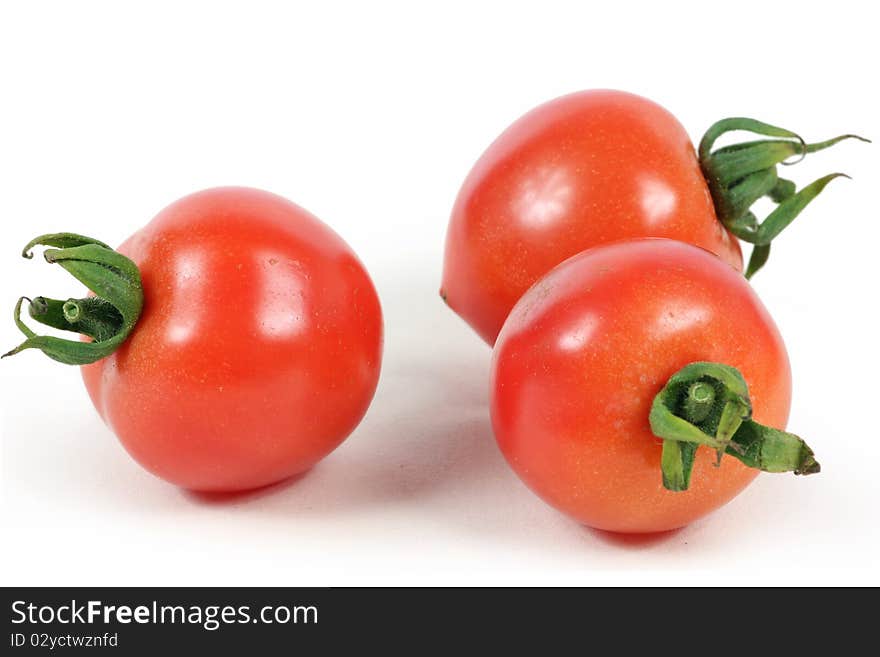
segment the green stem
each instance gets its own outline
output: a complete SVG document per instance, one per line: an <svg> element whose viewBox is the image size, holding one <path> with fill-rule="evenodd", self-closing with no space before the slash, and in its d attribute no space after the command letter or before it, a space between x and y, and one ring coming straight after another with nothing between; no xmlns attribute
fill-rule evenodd
<svg viewBox="0 0 880 657"><path fill-rule="evenodd" d="M794 165L808 154L828 148L846 139L870 140L851 134L842 135L822 142L806 143L797 133L748 118L736 117L724 119L712 125L701 140L698 151L701 166L711 194L719 220L738 238L754 245L746 274L749 278L764 265L769 255L771 243L832 180L846 174L836 173L822 177L799 191L792 182L778 177L776 165ZM714 150L715 142L723 135L733 131L745 131L772 138L739 143ZM767 197L778 206L760 223L749 208L762 197Z"/></svg>
<svg viewBox="0 0 880 657"><path fill-rule="evenodd" d="M686 366L673 375L654 399L649 418L653 433L662 440L661 469L664 488L674 491L688 490L696 452L699 446L704 445L716 451L719 463L724 454L732 456L748 466L768 472L793 472L797 474L810 474L819 472L820 467L806 443L796 435L762 425L751 419L752 408L746 383L740 372L732 367L718 363L698 362ZM711 408L707 408L706 401L710 399Z"/></svg>
<svg viewBox="0 0 880 657"><path fill-rule="evenodd" d="M691 422L701 422L707 418L715 404L715 391L714 386L707 382L703 381L697 381L688 386L687 395L683 402L683 408L685 416L689 418Z"/></svg>
<svg viewBox="0 0 880 657"><path fill-rule="evenodd" d="M27 339L2 357L10 356L30 348L38 348L52 359L68 364L88 364L105 357L114 351L127 339L138 320L143 306L143 292L139 269L131 260L99 241L73 233L60 233L40 236L28 243L22 251L23 257L31 259L33 247L40 245L53 247L44 252L45 261L60 265L90 289L96 296L62 301L44 297L20 298L15 307L14 322ZM92 338L91 342L64 339L48 335L38 335L25 324L20 315L23 302L28 302L28 313L31 318L49 327L82 334Z"/></svg>

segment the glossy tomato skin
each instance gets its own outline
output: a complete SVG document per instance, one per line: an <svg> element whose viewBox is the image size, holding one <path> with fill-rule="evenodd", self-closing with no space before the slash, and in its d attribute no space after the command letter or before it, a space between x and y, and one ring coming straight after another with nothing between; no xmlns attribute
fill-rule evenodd
<svg viewBox="0 0 880 657"><path fill-rule="evenodd" d="M378 298L367 272L347 244L333 231L303 209L278 196L249 188L218 188L195 193L170 205L118 249L140 267L146 297L143 312L129 340L111 356L81 369L94 405L131 455L150 472L184 488L207 491L244 490L266 485L305 471L336 447L359 424L372 398L378 381L382 351L382 317Z"/></svg>
<svg viewBox="0 0 880 657"><path fill-rule="evenodd" d="M790 366L783 342L769 314L743 277L722 261L704 250L672 240L644 239L598 247L575 256L549 273L519 301L503 328L494 349L491 377L491 416L497 442L512 467L530 488L555 508L592 527L619 532L656 532L682 527L727 503L758 474L727 455L716 469L712 450L699 449L689 490L675 493L663 489L660 469L661 441L651 433L648 418L652 400L673 373L693 361L713 361L738 367L749 386L755 421L782 429L787 423L791 394Z"/></svg>
<svg viewBox="0 0 880 657"><path fill-rule="evenodd" d="M492 344L514 304L532 284L560 262L586 249L609 242L644 237L665 237L691 243L713 252L735 268L742 270L742 255L738 242L717 219L711 197L689 136L672 114L645 98L619 91L595 90L567 95L537 107L510 126L484 153L468 175L455 202L448 228L441 293L451 308L467 321L487 343Z"/></svg>

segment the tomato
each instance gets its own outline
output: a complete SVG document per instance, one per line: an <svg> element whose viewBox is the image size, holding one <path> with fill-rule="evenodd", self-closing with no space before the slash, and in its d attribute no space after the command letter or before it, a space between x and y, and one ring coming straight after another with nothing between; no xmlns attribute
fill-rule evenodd
<svg viewBox="0 0 880 657"><path fill-rule="evenodd" d="M382 320L379 300L367 272L347 244L329 228L300 207L274 194L247 188L216 188L193 194L171 204L118 248L141 270L144 308L128 339L112 354L82 368L83 379L96 409L127 450L145 469L183 488L207 491L233 491L264 486L307 470L342 442L363 417L377 387L382 351Z"/></svg>
<svg viewBox="0 0 880 657"><path fill-rule="evenodd" d="M797 133L747 118L722 119L711 126L701 141L698 156L685 130L672 114L645 98L619 91L595 90L568 95L539 106L512 124L478 160L464 182L454 206L448 228L441 296L488 344L493 344L509 311L525 291L554 266L585 249L615 241L644 237L662 237L680 240L711 251L735 269L743 271L743 257L737 238L754 245L746 272L748 278L766 263L771 242L839 173L827 175L797 191L794 183L778 176L776 165L829 147L854 135L845 135L809 145ZM727 132L746 131L769 138L714 148L717 139ZM749 208L760 198L768 198L777 206L760 223Z"/></svg>
<svg viewBox="0 0 880 657"><path fill-rule="evenodd" d="M595 245L635 237L666 237L686 241L716 253L732 266L742 270L742 255L737 241L716 218L713 203L689 136L673 115L651 101L632 94L607 90L576 93L549 102L524 115L504 132L481 157L464 182L453 209L447 235L442 293L448 304L491 345L514 304L537 279L565 259Z"/></svg>
<svg viewBox="0 0 880 657"><path fill-rule="evenodd" d="M643 239L596 247L565 261L529 290L515 306L494 347L491 375L491 416L496 439L507 460L524 482L548 503L582 523L597 528L621 532L656 532L685 526L729 501L751 482L758 472L725 455L717 468L715 451L704 447L697 450L690 488L680 493L664 489L660 469L662 443L648 424L653 400L673 374L687 364L704 360L738 368L748 385L755 421L784 430L791 401L791 372L785 348L775 324L746 280L733 268L707 251L672 240Z"/></svg>

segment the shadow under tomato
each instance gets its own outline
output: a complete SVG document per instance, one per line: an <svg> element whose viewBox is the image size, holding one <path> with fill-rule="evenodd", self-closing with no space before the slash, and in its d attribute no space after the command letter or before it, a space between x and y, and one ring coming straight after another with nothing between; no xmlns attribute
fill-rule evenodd
<svg viewBox="0 0 880 657"><path fill-rule="evenodd" d="M485 400L474 401L471 387L462 383L449 384L435 373L433 383L425 384L427 372L417 368L389 373L381 392L381 405L341 447L314 468L311 474L295 485L268 491L267 495L284 494L276 505L292 515L318 513L358 513L368 507L379 508L405 505L469 485L471 481L483 479L492 468L507 468L493 441ZM413 386L417 379L422 385Z"/></svg>
<svg viewBox="0 0 880 657"><path fill-rule="evenodd" d="M181 489L182 495L191 501L202 505L215 506L244 504L279 494L291 487L309 474L311 469L278 482L250 490L226 492L198 491Z"/></svg>
<svg viewBox="0 0 880 657"><path fill-rule="evenodd" d="M670 540L678 536L684 528L679 528L665 531L648 533L630 533L614 532L587 527L584 527L586 531L603 542L618 547L636 550L641 549L646 549Z"/></svg>

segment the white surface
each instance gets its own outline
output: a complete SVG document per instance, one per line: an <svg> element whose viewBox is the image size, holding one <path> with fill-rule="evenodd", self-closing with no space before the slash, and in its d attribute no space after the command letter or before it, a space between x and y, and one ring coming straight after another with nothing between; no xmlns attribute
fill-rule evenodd
<svg viewBox="0 0 880 657"><path fill-rule="evenodd" d="M153 3L135 11L126 3L8 3L0 11L0 202L0 302L10 311L19 293L68 294L75 285L60 270L18 258L19 247L38 233L67 229L118 243L171 201L193 190L221 184L254 185L285 195L318 215L348 240L373 274L386 312L386 356L379 390L366 419L342 447L300 480L249 495L213 499L182 492L146 474L128 457L92 409L75 368L60 367L34 351L0 363L2 448L0 584L638 584L671 583L880 584L877 318L877 147L850 142L811 157L790 172L801 184L835 169L855 178L834 182L776 245L769 266L754 282L786 338L796 377L790 428L808 437L823 465L822 475L802 479L764 475L731 505L683 531L651 540L622 540L578 526L538 501L511 473L493 443L486 409L489 350L437 298L445 223L458 187L476 157L509 122L542 101L581 88L616 87L647 95L675 112L696 140L717 117L740 114L779 123L815 140L850 131L880 138L876 84L877 40L869 3L839 1L819 11L807 3L672 4L668 3L484 3L309 3L308 10L270 3ZM0 326L3 345L20 340L10 319Z"/></svg>

